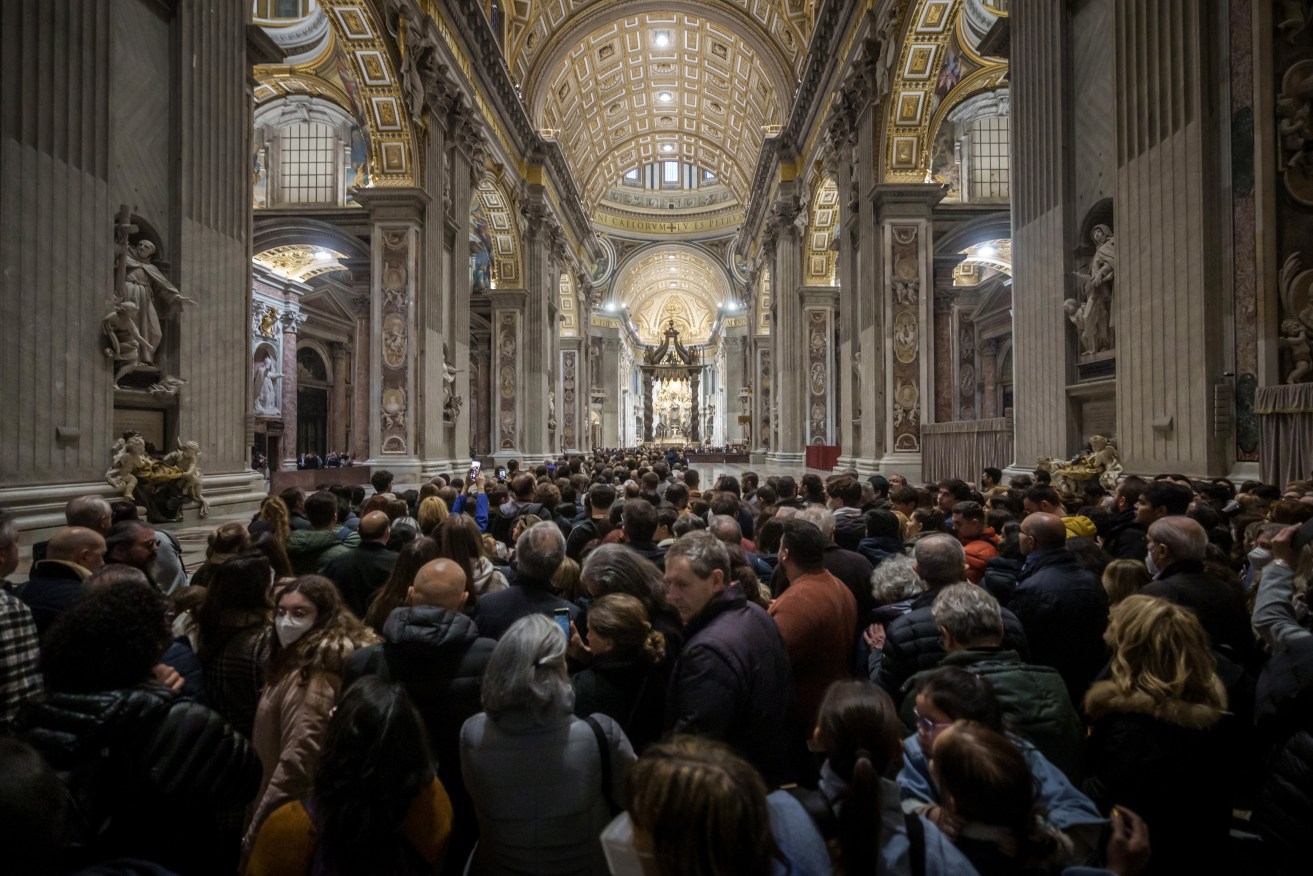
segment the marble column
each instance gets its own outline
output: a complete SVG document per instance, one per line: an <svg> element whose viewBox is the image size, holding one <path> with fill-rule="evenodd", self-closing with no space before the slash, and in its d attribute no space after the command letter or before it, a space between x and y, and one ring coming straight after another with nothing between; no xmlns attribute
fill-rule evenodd
<svg viewBox="0 0 1313 876"><path fill-rule="evenodd" d="M1066 393L1074 353L1063 310L1064 291L1075 268L1071 254L1076 234L1069 228L1074 210L1065 202L1072 195L1066 156L1075 146L1069 121L1077 110L1071 94L1073 33L1067 20L1067 4L1057 3L1020 3L1013 13L1010 59L1012 150L1014 350L1015 376L1015 472L1031 471L1038 456L1064 456L1078 448L1077 429ZM1093 118L1108 121L1091 106ZM1107 54L1106 42L1098 51Z"/></svg>
<svg viewBox="0 0 1313 876"><path fill-rule="evenodd" d="M495 377L493 384L493 433L494 459L499 463L524 456L523 446L524 396L527 392L524 375L529 365L523 351L525 313L528 293L521 289L491 289L488 294L492 301L493 327L493 357Z"/></svg>
<svg viewBox="0 0 1313 876"><path fill-rule="evenodd" d="M562 349L560 353L559 384L558 396L560 400L558 445L554 450L559 453L576 452L586 445L587 419L586 413L587 395L583 388L586 384L584 362L584 344L580 338L570 338L562 340Z"/></svg>
<svg viewBox="0 0 1313 876"><path fill-rule="evenodd" d="M803 322L806 327L806 378L805 391L806 443L812 445L830 445L834 443L836 432L834 427L835 407L835 376L833 342L838 290L807 288L803 295Z"/></svg>
<svg viewBox="0 0 1313 876"><path fill-rule="evenodd" d="M628 375L621 372L621 353L622 341L616 337L602 337L601 342L601 354L599 371L600 383L604 398L601 415L603 428L602 435L603 447L618 447L621 443L621 418L625 415L622 403L622 389L627 386Z"/></svg>
<svg viewBox="0 0 1313 876"><path fill-rule="evenodd" d="M486 173L484 126L473 111L462 112L453 109L444 143L447 187L444 192L444 239L450 240L450 247L445 248L443 278L445 309L441 333L456 370L455 393L465 400L456 419L444 422L447 447L453 471L466 466L469 459L472 409L470 404L473 394L487 388L476 388L471 381L474 374L470 348L470 305L472 298L468 243L469 212L476 186ZM488 371L484 368L483 374L486 383Z"/></svg>
<svg viewBox="0 0 1313 876"><path fill-rule="evenodd" d="M551 455L549 428L554 348L559 329L554 313L555 300L559 293L559 274L564 246L562 233L548 206L545 190L540 186L530 186L522 211L527 223L523 243L526 297L522 335L523 339L522 358L524 420L521 426L525 462L536 464Z"/></svg>
<svg viewBox="0 0 1313 876"><path fill-rule="evenodd" d="M806 336L801 303L802 258L803 236L796 224L800 209L798 199L790 193L783 193L772 207L772 214L767 224L767 250L774 263L771 275L774 293L774 319L771 327L774 373L774 404L778 412L774 441L767 460L776 465L797 466L804 462L806 394Z"/></svg>
<svg viewBox="0 0 1313 876"><path fill-rule="evenodd" d="M354 338L352 416L351 451L355 453L358 461L368 460L370 454L370 413L372 406L370 393L372 368L372 324L370 316L372 303L367 284L369 274L368 265L362 265L358 271L352 274L366 280L366 284L357 287L358 291L353 295L352 304L356 318Z"/></svg>
<svg viewBox="0 0 1313 876"><path fill-rule="evenodd" d="M980 360L981 410L981 418L986 419L1000 417L1002 413L999 408L997 373L997 359L1000 343L997 339L988 339L980 342L979 347Z"/></svg>
<svg viewBox="0 0 1313 876"><path fill-rule="evenodd" d="M649 443L654 440L654 375L650 369L643 369L642 373L641 386L642 395L641 404L643 428L643 441Z"/></svg>
<svg viewBox="0 0 1313 876"><path fill-rule="evenodd" d="M1160 472L1170 460L1170 469L1194 476L1224 476L1231 468L1229 409L1215 415L1215 389L1234 369L1234 351L1227 326L1233 315L1223 266L1231 247L1229 205L1230 167L1225 128L1217 122L1216 82L1226 69L1224 54L1217 49L1221 22L1214 3L1178 3L1171 0L1117 0L1114 4L1116 123L1116 217L1117 266L1112 292L1117 358L1116 412L1122 461L1127 471Z"/></svg>
<svg viewBox="0 0 1313 876"><path fill-rule="evenodd" d="M911 483L921 480L921 424L934 418L933 399L928 397L933 390L933 367L935 351L933 299L933 208L944 195L943 186L916 184L883 184L876 188L873 207L881 228L886 262L881 286L886 327L885 389L889 403L885 448L880 463L881 471L903 474Z"/></svg>
<svg viewBox="0 0 1313 876"><path fill-rule="evenodd" d="M476 332L471 341L468 412L470 431L469 440L471 451L479 456L489 456L493 451L491 433L492 426L493 396L492 384L494 378L492 342L490 333Z"/></svg>
<svg viewBox="0 0 1313 876"><path fill-rule="evenodd" d="M701 372L697 370L690 370L689 375L691 405L689 438L695 443L701 440L701 427L700 388L699 390Z"/></svg>
<svg viewBox="0 0 1313 876"><path fill-rule="evenodd" d="M957 346L954 342L955 332L955 318L954 295L951 289L934 288L933 293L933 323L932 327L935 354L933 362L934 379L932 384L934 419L938 422L946 422L964 418L959 416L959 388L957 380Z"/></svg>
<svg viewBox="0 0 1313 876"><path fill-rule="evenodd" d="M298 338L299 328L308 318L297 309L287 308L279 315L282 329L282 368L283 378L281 382L282 400L281 409L283 428L282 441L282 471L293 471L297 470L298 454L297 450L298 374Z"/></svg>
<svg viewBox="0 0 1313 876"><path fill-rule="evenodd" d="M724 341L726 345L724 399L725 444L743 444L750 447L750 435L744 424L740 423L740 416L751 416L750 402L745 406L746 398L739 395L748 385L748 378L750 373L747 362L749 351L748 338L741 334L726 336Z"/></svg>
<svg viewBox="0 0 1313 876"><path fill-rule="evenodd" d="M345 344L333 343L331 347L333 374L332 396L330 414L331 451L342 452L347 451L347 431L350 418L347 398L347 388L349 369L348 351Z"/></svg>
<svg viewBox="0 0 1313 876"><path fill-rule="evenodd" d="M400 482L420 480L422 463L417 453L419 425L426 412L418 390L420 337L417 324L416 299L420 292L423 219L430 196L421 190L372 188L358 197L371 212L372 230L371 324L375 327L371 361L370 458L372 463L392 471ZM440 385L435 403L441 405Z"/></svg>

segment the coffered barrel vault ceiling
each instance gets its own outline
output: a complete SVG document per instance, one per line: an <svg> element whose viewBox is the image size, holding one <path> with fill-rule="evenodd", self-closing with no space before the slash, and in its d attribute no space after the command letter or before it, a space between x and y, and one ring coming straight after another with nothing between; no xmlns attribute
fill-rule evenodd
<svg viewBox="0 0 1313 876"><path fill-rule="evenodd" d="M661 341L666 324L673 319L685 343L702 343L709 340L715 318L723 303L730 298L728 281L724 269L701 252L691 249L662 249L639 256L620 271L616 284L616 302L627 307L630 319L641 342L655 345Z"/></svg>
<svg viewBox="0 0 1313 876"><path fill-rule="evenodd" d="M581 184L586 205L590 208L630 169L664 159L676 159L711 170L741 201L746 200L752 171L768 125L779 124L784 111L778 90L761 55L730 29L694 15L651 13L609 22L586 36L546 76L535 100L540 127L555 130Z"/></svg>

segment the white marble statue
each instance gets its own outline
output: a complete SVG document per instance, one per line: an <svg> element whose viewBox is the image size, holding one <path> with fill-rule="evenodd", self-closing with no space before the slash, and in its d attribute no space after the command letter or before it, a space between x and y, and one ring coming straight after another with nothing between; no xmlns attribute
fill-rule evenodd
<svg viewBox="0 0 1313 876"><path fill-rule="evenodd" d="M463 401L462 397L456 394L456 380L460 370L453 367L448 347L444 342L443 347L443 384L444 396L443 409L448 421L453 422L458 418Z"/></svg>
<svg viewBox="0 0 1313 876"><path fill-rule="evenodd" d="M1111 301L1116 268L1115 239L1109 226L1097 223L1091 231L1091 240L1096 248L1085 270L1075 272L1082 281L1081 301L1069 299L1063 303L1069 318L1077 327L1083 353L1088 355L1113 350L1114 341ZM1077 309L1071 309L1074 302Z"/></svg>
<svg viewBox="0 0 1313 876"><path fill-rule="evenodd" d="M193 299L185 297L151 262L156 250L155 244L148 240L143 240L134 246L130 246L126 259L126 276L122 299L137 305L136 324L139 333L146 343L142 346L139 356L142 364L154 365L154 354L158 349L162 334L159 312L156 305L157 298L165 305L166 316L175 312L184 303L196 303Z"/></svg>
<svg viewBox="0 0 1313 876"><path fill-rule="evenodd" d="M257 415L266 416L277 416L279 412L277 389L278 382L282 380L282 375L274 368L275 364L272 357L268 356L257 361L254 366L253 387L254 410Z"/></svg>
<svg viewBox="0 0 1313 876"><path fill-rule="evenodd" d="M1289 385L1304 382L1313 369L1313 344L1310 340L1308 331L1297 319L1284 319L1281 324L1280 346L1290 351L1292 369L1283 381Z"/></svg>
<svg viewBox="0 0 1313 876"><path fill-rule="evenodd" d="M114 302L102 319L102 327L109 344L102 352L112 360L116 368L114 382L116 386L123 377L132 372L144 361L150 361L153 350L150 344L142 335L138 326L138 309L136 304L129 300L119 300Z"/></svg>
<svg viewBox="0 0 1313 876"><path fill-rule="evenodd" d="M163 461L166 466L171 466L179 472L178 481L182 495L198 503L199 507L199 517L206 518L209 512L209 504L203 495L203 475L198 466L198 460L201 453L198 442L192 441L184 442L178 438L177 449L166 455Z"/></svg>
<svg viewBox="0 0 1313 876"><path fill-rule="evenodd" d="M113 458L112 465L106 473L106 479L109 485L120 491L123 498L131 500L139 481L139 475L143 475L151 470L152 462L146 452L145 441L140 435L134 434L116 441L112 448Z"/></svg>
<svg viewBox="0 0 1313 876"><path fill-rule="evenodd" d="M1123 470L1117 448L1111 440L1101 435L1092 435L1089 440L1089 451L1081 453L1069 461L1044 456L1037 460L1037 468L1051 472L1054 487L1060 491L1078 493L1085 482L1095 478L1106 491L1114 489Z"/></svg>

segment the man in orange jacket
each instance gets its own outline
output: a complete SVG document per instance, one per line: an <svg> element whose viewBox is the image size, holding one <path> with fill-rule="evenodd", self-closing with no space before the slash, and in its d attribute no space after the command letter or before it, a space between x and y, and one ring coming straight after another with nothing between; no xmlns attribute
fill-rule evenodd
<svg viewBox="0 0 1313 876"><path fill-rule="evenodd" d="M978 583L982 580L988 560L998 556L998 538L993 529L985 525L985 511L979 503L972 501L962 501L952 505L953 533L963 545L968 570L967 577L971 583Z"/></svg>

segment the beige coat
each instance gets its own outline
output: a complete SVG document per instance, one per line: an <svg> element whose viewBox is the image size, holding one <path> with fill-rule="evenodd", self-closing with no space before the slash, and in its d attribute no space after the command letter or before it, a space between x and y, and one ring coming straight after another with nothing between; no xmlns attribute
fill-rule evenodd
<svg viewBox="0 0 1313 876"><path fill-rule="evenodd" d="M244 847L248 853L263 822L269 814L285 803L303 798L310 790L325 729L341 686L341 669L345 660L360 644L343 636L321 642L312 658L307 678L301 671L291 672L266 687L261 695L255 717L252 742L262 764L262 782L248 821Z"/></svg>

